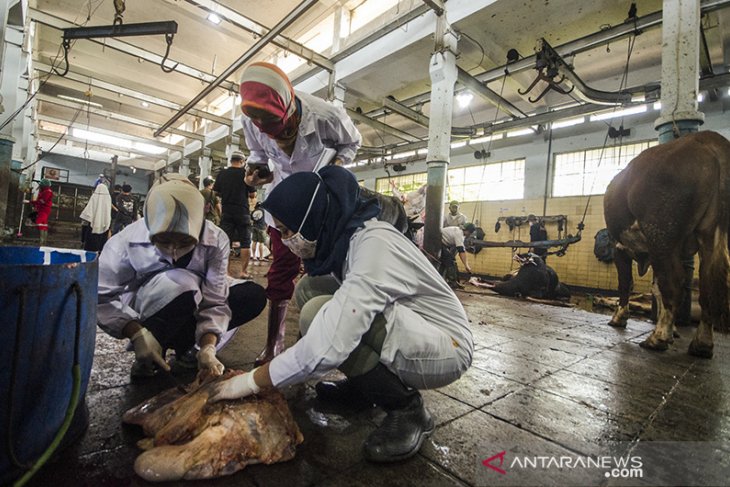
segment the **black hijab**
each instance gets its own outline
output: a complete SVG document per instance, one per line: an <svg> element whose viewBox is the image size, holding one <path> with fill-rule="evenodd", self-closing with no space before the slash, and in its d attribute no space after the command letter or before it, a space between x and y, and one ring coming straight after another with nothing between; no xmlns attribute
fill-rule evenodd
<svg viewBox="0 0 730 487"><path fill-rule="evenodd" d="M357 229L364 226L364 222L377 216L381 210L379 204L375 198L366 199L360 196L360 188L351 172L339 166L327 166L317 173L307 172L294 173L277 185L261 206L293 232L299 230L311 201L311 208L301 229L301 233L304 238L317 241L315 258L303 260L306 272L313 276L329 274L333 272L341 279L342 267L348 251L350 238Z"/></svg>

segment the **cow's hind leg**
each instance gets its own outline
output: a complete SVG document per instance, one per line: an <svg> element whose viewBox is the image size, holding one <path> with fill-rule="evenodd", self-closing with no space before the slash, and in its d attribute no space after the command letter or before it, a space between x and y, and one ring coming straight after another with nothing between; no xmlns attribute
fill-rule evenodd
<svg viewBox="0 0 730 487"><path fill-rule="evenodd" d="M713 354L713 328L720 330L727 330L729 317L728 304L728 271L730 264L727 248L727 234L722 230L718 228L712 236L700 236L700 291L701 321L696 333L689 347L689 354L704 358L711 358Z"/></svg>
<svg viewBox="0 0 730 487"><path fill-rule="evenodd" d="M641 343L641 347L662 351L668 349L668 345L673 342L674 321L682 296L681 292L683 280L683 273L681 260L679 254L675 252L669 256L652 259L652 266L654 270L655 288L655 294L658 306L658 316L656 328L652 334ZM657 287L659 292L656 292Z"/></svg>
<svg viewBox="0 0 730 487"><path fill-rule="evenodd" d="M618 306L611 319L608 324L613 327L626 328L629 316L629 296L633 286L632 265L632 259L624 250L617 248L614 254L614 262L617 270L619 289L619 301Z"/></svg>

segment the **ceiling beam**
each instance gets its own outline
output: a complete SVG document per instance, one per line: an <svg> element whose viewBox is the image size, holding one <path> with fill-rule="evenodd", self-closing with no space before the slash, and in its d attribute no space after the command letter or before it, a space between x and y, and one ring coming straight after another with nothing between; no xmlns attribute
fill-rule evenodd
<svg viewBox="0 0 730 487"><path fill-rule="evenodd" d="M57 84L62 80L69 80L84 85L84 91L90 85L93 87L105 90L169 109L178 110L183 106L179 104L154 96L137 91L82 74L69 71L65 76L61 77L51 72L51 66L43 62L34 60L33 67L38 71L52 74L48 82L52 84ZM231 120L203 110L196 109L192 109L188 112L194 116L213 121L222 125L231 125Z"/></svg>
<svg viewBox="0 0 730 487"><path fill-rule="evenodd" d="M441 16L445 11L444 0L423 0L424 5L425 4L435 12L437 16Z"/></svg>
<svg viewBox="0 0 730 487"><path fill-rule="evenodd" d="M103 129L96 127L87 127L86 124L78 121L72 122L64 119L43 114L37 114L38 121L44 121L68 127L91 131L97 133L131 141L143 143L163 149L183 152L184 147L182 144L178 145L165 143L152 139L132 135L110 130Z"/></svg>
<svg viewBox="0 0 730 487"><path fill-rule="evenodd" d="M79 110L87 111L92 114L146 128L153 130L157 127L157 123L152 121L142 120L119 113L91 106L78 102L60 99L54 96L39 94L36 97L37 100L56 105ZM204 141L206 136L196 133L178 129L170 128L169 132L173 134L180 135L187 138Z"/></svg>
<svg viewBox="0 0 730 487"><path fill-rule="evenodd" d="M513 117L518 118L526 117L527 115L514 105L494 91L489 88L483 83L458 66L457 67L458 72L457 76L458 82L462 84L464 87Z"/></svg>
<svg viewBox="0 0 730 487"><path fill-rule="evenodd" d="M226 20L235 26L262 38L270 29L264 25L260 24L232 9L225 6L214 0L187 0L187 3L200 8L210 13L214 13L224 20ZM334 63L327 58L302 44L282 35L277 35L271 40L271 44L283 49L304 59L310 61L315 65L330 72L334 69ZM179 2L174 0L164 0L167 2L179 6Z"/></svg>
<svg viewBox="0 0 730 487"><path fill-rule="evenodd" d="M267 33L263 36L240 57L227 68L214 80L181 109L155 131L154 135L158 136L173 124L177 120L185 114L189 109L193 107L215 88L224 83L226 79L242 66L248 62L266 46L271 40L282 32L318 2L318 0L304 0L289 13Z"/></svg>
<svg viewBox="0 0 730 487"><path fill-rule="evenodd" d="M382 101L383 106L387 109L399 114L416 123L424 127L429 127L429 117L406 106L401 104L394 100L386 97Z"/></svg>
<svg viewBox="0 0 730 487"><path fill-rule="evenodd" d="M146 60L154 64L160 65L164 58L157 54L143 49L126 42L121 41L113 38L104 38L103 40L89 39L89 41L108 47L128 55ZM70 28L79 27L79 25L38 10L34 8L30 8L29 12L32 20L47 26L60 30ZM168 68L175 66L174 71L184 74L193 78L207 82L213 82L216 78L212 75L169 58L165 62L165 66ZM220 83L220 87L224 89L237 92L237 86L227 80ZM58 40L60 45L61 39Z"/></svg>
<svg viewBox="0 0 730 487"><path fill-rule="evenodd" d="M421 139L401 130L366 116L353 110L348 108L346 109L348 114L352 120L363 123L375 129L403 140L410 142L420 141Z"/></svg>

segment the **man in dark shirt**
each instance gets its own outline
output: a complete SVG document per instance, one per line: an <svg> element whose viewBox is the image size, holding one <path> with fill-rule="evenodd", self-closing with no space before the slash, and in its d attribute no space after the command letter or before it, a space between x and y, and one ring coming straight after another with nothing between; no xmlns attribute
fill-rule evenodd
<svg viewBox="0 0 730 487"><path fill-rule="evenodd" d="M530 226L530 242L540 241L544 241L548 239L547 231L544 226L544 222L540 221L534 214L530 214L527 219ZM546 262L548 249L543 247L544 248L531 248L530 251L542 258L543 261Z"/></svg>
<svg viewBox="0 0 730 487"><path fill-rule="evenodd" d="M112 206L111 213L111 219L113 223L116 218L117 212L116 203L116 199L121 193L122 187L121 185L115 184L113 188L113 191L111 195L111 202Z"/></svg>
<svg viewBox="0 0 730 487"><path fill-rule="evenodd" d="M131 185L125 183L122 187L122 192L116 198L114 202L117 210L112 233L115 234L122 230L128 225L137 220L138 216L138 203L135 197L130 194L132 190Z"/></svg>
<svg viewBox="0 0 730 487"><path fill-rule="evenodd" d="M244 154L238 151L234 151L230 159L230 167L222 170L216 178L213 190L220 196L222 203L222 214L220 226L230 238L232 249L240 249L240 256L242 271L239 277L245 279L251 278L247 271L250 257L251 235L251 222L248 198L254 199L256 195L256 189L246 184L244 180L246 172L244 166Z"/></svg>

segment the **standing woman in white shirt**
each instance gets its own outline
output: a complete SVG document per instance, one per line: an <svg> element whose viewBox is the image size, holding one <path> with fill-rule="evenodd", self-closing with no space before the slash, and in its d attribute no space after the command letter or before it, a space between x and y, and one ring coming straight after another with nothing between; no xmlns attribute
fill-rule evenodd
<svg viewBox="0 0 730 487"><path fill-rule="evenodd" d="M269 190L294 173L315 171L322 164L350 164L361 144L361 136L344 109L307 94L295 92L287 75L272 63L256 62L247 67L242 76L240 87L243 131L250 153L248 157L246 183L255 186L271 183ZM270 217L266 216L273 260L269 271L266 292L269 303L268 329L266 346L257 359L257 365L270 360L284 349L284 338L286 309L294 291L294 280L299 271L300 260L281 243L281 236ZM269 160L273 166L273 172L268 167Z"/></svg>
<svg viewBox="0 0 730 487"><path fill-rule="evenodd" d="M434 428L433 418L425 407L419 390L443 387L457 380L472 363L473 341L465 311L455 295L416 246L390 224L374 220L380 209L375 199L362 199L355 176L341 167L329 166L316 173L297 173L286 179L270 193L262 206L271 214L286 246L303 259L308 275L297 283L296 298L301 308L300 329L302 337L296 344L263 366L220 383L212 396L213 401L245 397L268 387L283 387L319 377L336 368L347 376L343 381L318 383L315 389L322 400L342 402L362 401L382 407L388 413L383 422L364 442L364 456L374 462L398 461L414 455Z"/></svg>

